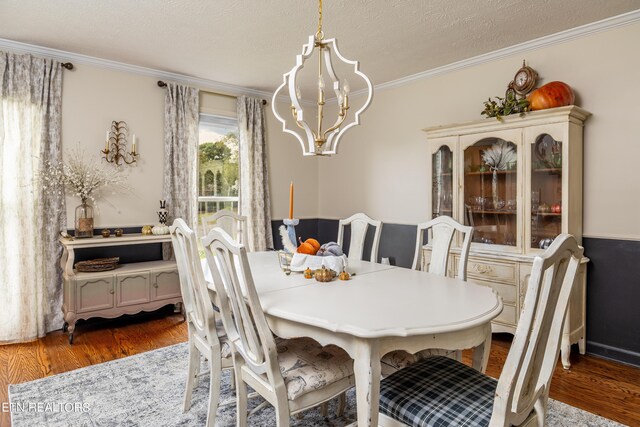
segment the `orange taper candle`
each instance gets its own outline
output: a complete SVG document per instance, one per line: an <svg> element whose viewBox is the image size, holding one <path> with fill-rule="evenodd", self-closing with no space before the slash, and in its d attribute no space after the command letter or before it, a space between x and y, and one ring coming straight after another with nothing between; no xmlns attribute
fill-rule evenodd
<svg viewBox="0 0 640 427"><path fill-rule="evenodd" d="M291 182L290 185L290 191L289 210L289 219L293 219L293 207L294 189L293 182Z"/></svg>

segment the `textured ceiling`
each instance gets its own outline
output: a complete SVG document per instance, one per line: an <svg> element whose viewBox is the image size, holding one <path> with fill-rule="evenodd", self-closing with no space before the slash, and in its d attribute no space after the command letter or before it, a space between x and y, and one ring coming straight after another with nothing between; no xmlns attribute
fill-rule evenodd
<svg viewBox="0 0 640 427"><path fill-rule="evenodd" d="M0 0L0 38L8 39L266 91L273 91L281 81L283 73L289 70L307 37L315 32L317 21L317 2L313 0L46 0ZM423 71L640 8L639 0L324 0L324 31L327 37L338 37L343 55L361 61L361 68L376 85Z"/></svg>

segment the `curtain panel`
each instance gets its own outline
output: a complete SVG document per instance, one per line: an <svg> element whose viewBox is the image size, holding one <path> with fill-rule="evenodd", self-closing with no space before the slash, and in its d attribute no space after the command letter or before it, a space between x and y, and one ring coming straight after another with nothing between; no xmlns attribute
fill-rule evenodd
<svg viewBox="0 0 640 427"><path fill-rule="evenodd" d="M38 175L43 169L46 161L61 162L61 114L62 68L60 62L31 56L0 52L0 294L3 300L0 316L0 342L6 343L32 340L62 326L62 271L58 263L62 249L58 241L59 232L66 227L65 198L52 191L44 191L38 181Z"/></svg>
<svg viewBox="0 0 640 427"><path fill-rule="evenodd" d="M199 90L195 88L168 82L165 95L164 122L164 178L163 189L164 197L167 203L169 225L177 218L182 218L193 229L197 229L197 169L198 130L199 120ZM165 244L163 250L165 259L169 257L171 253L170 244Z"/></svg>
<svg viewBox="0 0 640 427"><path fill-rule="evenodd" d="M267 155L264 107L261 99L240 96L237 101L237 112L239 131L240 170L240 213L247 217L247 230L249 251L262 251L273 247L273 241L270 212L270 199L268 177Z"/></svg>

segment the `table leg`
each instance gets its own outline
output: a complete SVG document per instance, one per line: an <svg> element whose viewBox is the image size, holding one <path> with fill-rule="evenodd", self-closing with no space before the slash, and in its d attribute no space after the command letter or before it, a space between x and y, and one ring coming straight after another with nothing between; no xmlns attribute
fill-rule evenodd
<svg viewBox="0 0 640 427"><path fill-rule="evenodd" d="M486 332L486 337L484 342L478 346L474 348L473 355L473 368L483 373L485 373L488 362L491 347L492 335L491 326L489 325Z"/></svg>
<svg viewBox="0 0 640 427"><path fill-rule="evenodd" d="M357 414L357 426L378 426L379 397L380 393L381 366L380 361L379 347L376 340L359 340L356 347L354 363L354 369L356 388Z"/></svg>

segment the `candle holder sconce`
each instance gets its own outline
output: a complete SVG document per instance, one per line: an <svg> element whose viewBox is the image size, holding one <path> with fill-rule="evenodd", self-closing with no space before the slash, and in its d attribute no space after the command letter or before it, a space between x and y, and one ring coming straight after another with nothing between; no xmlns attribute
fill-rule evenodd
<svg viewBox="0 0 640 427"><path fill-rule="evenodd" d="M127 146L128 126L126 122L122 121L112 121L111 127L107 134L105 149L101 151L105 160L110 163L114 163L119 167L121 161L129 165L135 163L139 154L136 150L136 138L134 133L133 138L131 151L127 152Z"/></svg>

